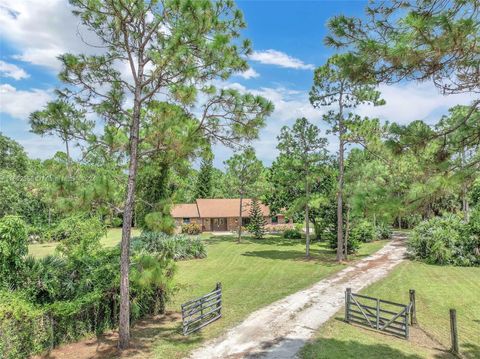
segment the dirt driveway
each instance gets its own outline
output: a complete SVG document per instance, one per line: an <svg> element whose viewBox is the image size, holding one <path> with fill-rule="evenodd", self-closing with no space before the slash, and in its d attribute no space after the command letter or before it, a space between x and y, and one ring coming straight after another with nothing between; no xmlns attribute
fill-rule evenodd
<svg viewBox="0 0 480 359"><path fill-rule="evenodd" d="M404 236L396 235L394 240L379 251L330 277L320 281L311 287L293 294L253 313L241 323L222 336L206 343L190 355L190 359L215 359L266 358L270 359L295 358L298 351L312 337L316 330L330 318L343 306L345 288L350 287L355 292L384 277L398 264L404 259L405 253Z"/></svg>

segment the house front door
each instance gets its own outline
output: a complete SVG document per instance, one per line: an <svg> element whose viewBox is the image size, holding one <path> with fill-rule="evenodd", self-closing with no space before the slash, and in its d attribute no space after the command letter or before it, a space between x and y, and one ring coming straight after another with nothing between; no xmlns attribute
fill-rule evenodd
<svg viewBox="0 0 480 359"><path fill-rule="evenodd" d="M227 219L225 218L212 218L211 221L211 225L212 231L227 231Z"/></svg>

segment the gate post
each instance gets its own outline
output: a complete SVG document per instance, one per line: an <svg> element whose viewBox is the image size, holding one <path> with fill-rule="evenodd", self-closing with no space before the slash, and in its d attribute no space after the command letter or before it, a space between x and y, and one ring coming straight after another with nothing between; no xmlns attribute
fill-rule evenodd
<svg viewBox="0 0 480 359"><path fill-rule="evenodd" d="M349 322L349 316L350 304L351 292L351 288L347 288L345 292L345 320L348 324Z"/></svg>
<svg viewBox="0 0 480 359"><path fill-rule="evenodd" d="M409 291L411 307L410 314L410 319L411 325L417 324L416 311L416 310L415 289L410 289Z"/></svg>
<svg viewBox="0 0 480 359"><path fill-rule="evenodd" d="M380 322L380 299L377 298L376 305L376 329L379 330Z"/></svg>

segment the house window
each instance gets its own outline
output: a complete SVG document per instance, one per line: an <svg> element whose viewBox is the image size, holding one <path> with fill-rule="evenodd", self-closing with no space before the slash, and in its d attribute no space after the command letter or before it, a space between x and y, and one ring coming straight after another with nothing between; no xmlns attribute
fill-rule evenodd
<svg viewBox="0 0 480 359"><path fill-rule="evenodd" d="M190 218L183 218L183 224L189 224L190 222Z"/></svg>
<svg viewBox="0 0 480 359"><path fill-rule="evenodd" d="M248 217L243 217L242 220L242 226L247 226L250 222L250 218Z"/></svg>
<svg viewBox="0 0 480 359"><path fill-rule="evenodd" d="M278 216L273 216L271 219L272 224L278 224Z"/></svg>

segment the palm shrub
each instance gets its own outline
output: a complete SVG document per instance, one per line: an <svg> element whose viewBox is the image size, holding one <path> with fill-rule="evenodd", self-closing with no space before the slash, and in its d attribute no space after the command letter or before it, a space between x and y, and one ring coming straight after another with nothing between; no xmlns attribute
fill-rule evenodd
<svg viewBox="0 0 480 359"><path fill-rule="evenodd" d="M408 250L411 256L417 259L423 260L431 264L467 266L480 265L480 240L476 231L477 225L478 215L475 210L469 223L466 223L459 215L451 214L447 214L441 217L435 217L420 223L413 231L408 242Z"/></svg>
<svg viewBox="0 0 480 359"><path fill-rule="evenodd" d="M258 239L262 239L266 233L266 221L261 210L259 202L255 197L251 202L250 215L250 221L247 227L248 232L252 234L254 238Z"/></svg>
<svg viewBox="0 0 480 359"><path fill-rule="evenodd" d="M134 295L132 301L132 313L136 313L139 318L144 313L148 313L156 315L164 313L166 304L176 289L173 280L174 275L176 271L176 266L174 260L159 253L154 255L144 252L142 252L134 256L132 263L131 281Z"/></svg>
<svg viewBox="0 0 480 359"><path fill-rule="evenodd" d="M85 223L79 223L76 218L67 220L74 224L77 232L64 237L55 254L41 259L23 256L27 253L26 231L22 222L17 216L0 220L0 250L5 256L0 257L2 263L1 270L7 268L10 275L1 277L9 291L0 291L0 357L10 359L25 358L52 348L62 343L73 341L90 334L99 334L118 325L119 315L119 282L118 259L120 255L119 247L105 249L100 246L99 240L104 230L97 219L85 218ZM174 259L204 256L206 252L202 242L185 235L180 238L170 238L163 234L147 236L149 240L141 243L145 248L132 253L131 281L132 321L147 315L161 313L165 310L165 304L174 292L173 278L175 271Z"/></svg>
<svg viewBox="0 0 480 359"><path fill-rule="evenodd" d="M183 234L169 235L162 232L147 232L145 231L139 236L132 239L131 244L133 250L138 252L143 250L149 253L160 253L169 258L176 260L181 260L195 258L203 258L207 256L205 244L197 237L193 237Z"/></svg>
<svg viewBox="0 0 480 359"><path fill-rule="evenodd" d="M99 250L80 256L77 250L68 256L58 254L40 259L28 258L25 263L22 285L14 293L16 297L5 300L0 294L0 344L5 358L24 358L52 348L62 343L74 341L93 333L98 335L118 325L119 301L119 273L118 268L119 248ZM147 253L143 251L132 254L131 283L132 321L148 315L163 313L167 302L174 291L173 278L175 271L175 265L173 259L161 253ZM37 329L36 338L31 338ZM19 301L20 305L15 305L14 301Z"/></svg>

